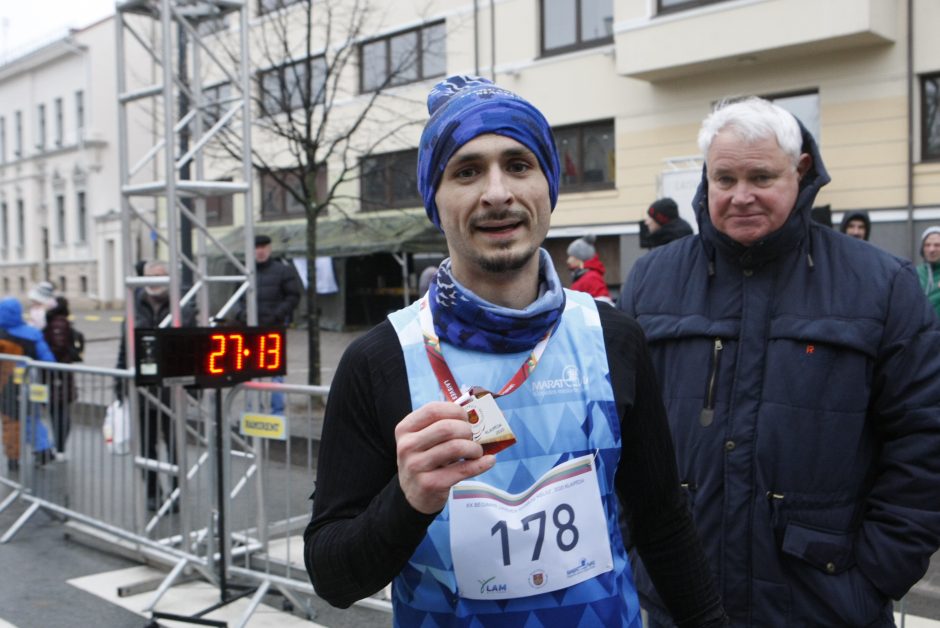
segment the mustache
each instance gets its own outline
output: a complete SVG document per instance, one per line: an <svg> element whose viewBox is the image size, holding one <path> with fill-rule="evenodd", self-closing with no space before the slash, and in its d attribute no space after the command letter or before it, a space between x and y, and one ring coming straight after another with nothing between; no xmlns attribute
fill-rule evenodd
<svg viewBox="0 0 940 628"><path fill-rule="evenodd" d="M470 226L474 228L486 223L493 222L520 222L526 224L529 222L529 215L526 211L519 209L507 208L507 209L488 211L471 216Z"/></svg>

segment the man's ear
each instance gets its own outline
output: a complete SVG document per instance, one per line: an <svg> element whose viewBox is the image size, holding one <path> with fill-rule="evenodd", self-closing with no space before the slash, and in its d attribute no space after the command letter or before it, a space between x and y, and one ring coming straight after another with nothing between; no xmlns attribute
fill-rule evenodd
<svg viewBox="0 0 940 628"><path fill-rule="evenodd" d="M797 165L797 169L798 175L800 179L808 172L812 165L812 158L810 154L806 153L802 153L799 158Z"/></svg>

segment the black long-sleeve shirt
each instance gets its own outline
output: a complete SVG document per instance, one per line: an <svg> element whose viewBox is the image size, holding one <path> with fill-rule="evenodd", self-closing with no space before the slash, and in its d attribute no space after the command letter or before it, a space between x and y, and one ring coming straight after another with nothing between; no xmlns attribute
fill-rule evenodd
<svg viewBox="0 0 940 628"><path fill-rule="evenodd" d="M305 565L318 594L332 604L343 608L383 588L402 570L435 517L413 510L403 494L397 476L394 428L412 410L404 358L395 330L387 320L351 344L341 360L331 386L319 454L313 517L305 532ZM621 421L622 453L614 482L630 526L630 538L644 560L660 594L679 626L721 626L726 618L679 483L671 437L643 333L634 320L601 303L599 307L615 399Z"/></svg>

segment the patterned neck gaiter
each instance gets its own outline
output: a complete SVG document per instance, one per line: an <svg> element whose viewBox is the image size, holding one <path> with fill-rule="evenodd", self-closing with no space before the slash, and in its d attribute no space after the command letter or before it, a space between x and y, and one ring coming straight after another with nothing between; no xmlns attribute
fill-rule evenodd
<svg viewBox="0 0 940 628"><path fill-rule="evenodd" d="M513 353L531 350L553 324L557 322L565 307L565 294L549 255L544 249L540 249L539 282L540 287L537 299L523 310L516 310L496 305L485 301L454 279L451 272L451 259L447 259L440 265L435 281L431 283L429 298L435 331L441 340L462 349L493 353Z"/></svg>

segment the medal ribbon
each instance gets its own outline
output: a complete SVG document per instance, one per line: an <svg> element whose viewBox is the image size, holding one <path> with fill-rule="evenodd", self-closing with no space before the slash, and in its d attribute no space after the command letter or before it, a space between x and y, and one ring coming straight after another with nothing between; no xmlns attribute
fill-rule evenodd
<svg viewBox="0 0 940 628"><path fill-rule="evenodd" d="M458 400L462 393L451 371L444 358L439 339L434 332L428 296L426 294L419 304L419 320L424 339L424 343L431 367L437 378L442 391L449 400L454 402ZM527 358L512 377L497 393L493 394L494 399L509 394L520 387L535 368L547 345L555 325L553 324L532 350Z"/></svg>

